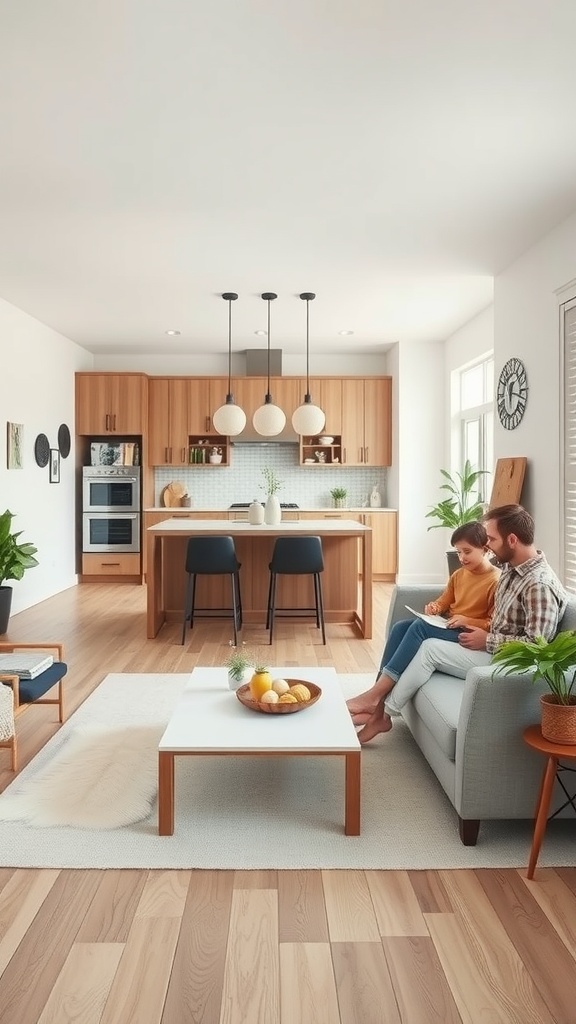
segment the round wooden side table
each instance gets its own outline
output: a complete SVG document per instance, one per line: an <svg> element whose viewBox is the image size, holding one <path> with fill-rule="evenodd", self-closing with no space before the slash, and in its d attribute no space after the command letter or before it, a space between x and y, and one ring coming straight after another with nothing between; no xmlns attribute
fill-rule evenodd
<svg viewBox="0 0 576 1024"><path fill-rule="evenodd" d="M543 772L536 809L535 818L534 832L527 874L528 880L533 878L548 819L548 814L554 783L562 771L576 772L576 768L561 764L561 760L576 760L576 745L562 745L551 742L543 738L540 725L534 725L525 729L523 733L524 742L534 750L545 755L547 759ZM576 793L571 797L560 779L559 780L567 798L563 805L555 811L553 817L569 804L576 812Z"/></svg>

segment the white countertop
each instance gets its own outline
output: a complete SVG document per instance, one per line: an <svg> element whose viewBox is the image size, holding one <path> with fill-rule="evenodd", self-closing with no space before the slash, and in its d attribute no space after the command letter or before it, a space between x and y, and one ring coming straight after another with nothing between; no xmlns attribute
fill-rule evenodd
<svg viewBox="0 0 576 1024"><path fill-rule="evenodd" d="M320 507L300 506L296 509L283 509L282 513L290 513L299 512L324 514L328 512L332 513L336 512L344 514L350 512L365 514L384 512L397 512L395 508L379 506L375 508L363 506L353 506L337 509L333 506ZM144 508L144 513L156 513L161 512L170 515L174 513L185 513L192 512L196 514L217 512L226 513L231 512L247 514L248 509L232 509L219 506L193 506L189 507L179 506L173 507L156 506Z"/></svg>
<svg viewBox="0 0 576 1024"><path fill-rule="evenodd" d="M355 520L337 519L324 519L300 521L283 521L275 525L262 524L253 525L245 521L233 521L226 519L219 520L211 519L206 520L198 519L191 520L172 517L147 528L148 533L205 533L233 533L237 535L244 533L250 533L254 535L304 533L316 532L320 534L349 532L356 535L362 532L371 533L371 528Z"/></svg>

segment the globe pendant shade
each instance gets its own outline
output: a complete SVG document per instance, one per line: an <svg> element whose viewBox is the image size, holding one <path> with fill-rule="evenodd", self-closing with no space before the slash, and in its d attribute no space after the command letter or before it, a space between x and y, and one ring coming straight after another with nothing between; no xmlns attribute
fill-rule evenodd
<svg viewBox="0 0 576 1024"><path fill-rule="evenodd" d="M226 436L234 436L239 434L244 428L246 424L246 415L242 408L231 402L227 402L215 411L212 417L212 420L215 430L219 433Z"/></svg>
<svg viewBox="0 0 576 1024"><path fill-rule="evenodd" d="M325 425L325 414L321 408L312 404L311 402L305 402L296 409L292 416L292 425L296 433L300 435L315 435L321 433Z"/></svg>
<svg viewBox="0 0 576 1024"><path fill-rule="evenodd" d="M282 432L286 422L286 417L282 409L267 401L255 411L253 418L253 425L258 434L265 436L274 436Z"/></svg>

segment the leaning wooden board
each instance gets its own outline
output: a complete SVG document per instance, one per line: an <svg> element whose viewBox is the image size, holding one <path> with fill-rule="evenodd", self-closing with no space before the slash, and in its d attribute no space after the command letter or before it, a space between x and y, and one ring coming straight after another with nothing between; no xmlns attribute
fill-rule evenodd
<svg viewBox="0 0 576 1024"><path fill-rule="evenodd" d="M513 458L505 458L497 460L494 474L492 491L489 503L489 509L510 503L521 503L522 488L526 471L527 457L515 457Z"/></svg>

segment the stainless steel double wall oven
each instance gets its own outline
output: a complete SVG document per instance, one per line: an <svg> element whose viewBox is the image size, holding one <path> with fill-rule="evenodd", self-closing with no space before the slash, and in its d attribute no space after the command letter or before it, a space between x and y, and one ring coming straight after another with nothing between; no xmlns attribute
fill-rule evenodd
<svg viewBox="0 0 576 1024"><path fill-rule="evenodd" d="M141 466L109 466L83 466L82 490L83 494L83 552L140 552L141 490Z"/></svg>

